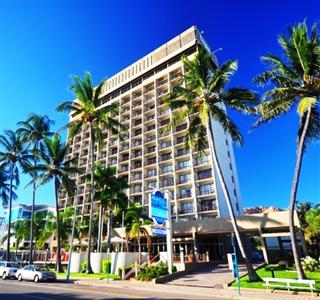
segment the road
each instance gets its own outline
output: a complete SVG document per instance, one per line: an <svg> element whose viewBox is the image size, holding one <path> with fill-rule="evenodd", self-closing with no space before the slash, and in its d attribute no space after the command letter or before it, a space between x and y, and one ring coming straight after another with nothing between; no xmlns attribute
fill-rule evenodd
<svg viewBox="0 0 320 300"><path fill-rule="evenodd" d="M36 283L24 281L22 283L15 280L8 280L4 281L0 280L0 300L13 300L17 299L21 300L30 299L34 300L63 299L195 299L195 295L191 296L180 292L176 293L172 291L166 291L165 286L160 285L158 291L135 290L127 288L121 288L85 286L81 286L70 283L59 282L51 283ZM202 297L200 294L196 299L211 299L208 297Z"/></svg>

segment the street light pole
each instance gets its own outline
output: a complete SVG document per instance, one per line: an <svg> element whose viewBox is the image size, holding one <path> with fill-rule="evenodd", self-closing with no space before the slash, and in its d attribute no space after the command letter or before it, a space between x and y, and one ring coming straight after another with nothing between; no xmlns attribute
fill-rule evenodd
<svg viewBox="0 0 320 300"><path fill-rule="evenodd" d="M168 218L166 223L167 233L166 237L167 245L167 254L168 266L168 270L169 274L172 274L173 272L173 256L172 233L172 228L171 209L171 203L170 205L171 196L169 191L165 191L165 197L167 200L167 204Z"/></svg>

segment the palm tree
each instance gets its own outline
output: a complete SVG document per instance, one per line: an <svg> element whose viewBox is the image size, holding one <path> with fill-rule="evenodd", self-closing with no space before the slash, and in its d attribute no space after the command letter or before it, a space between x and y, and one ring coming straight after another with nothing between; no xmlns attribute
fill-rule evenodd
<svg viewBox="0 0 320 300"><path fill-rule="evenodd" d="M194 59L190 60L186 57L182 58L186 72L183 77L184 86L178 86L174 87L166 101L167 106L172 110L179 109L174 115L166 130L183 122L186 118L189 120L186 138L186 147L195 148L202 154L207 145L206 140L208 134L208 140L212 155L213 164L215 167L227 205L237 242L242 256L245 262L250 280L255 281L260 280L249 260L241 239L229 193L221 168L217 153L213 130L213 121L217 122L221 125L225 132L229 134L234 141L241 145L243 141L240 133L236 125L228 116L224 107L229 107L238 111L247 113L252 111L251 105L256 103L256 95L247 89L241 88L232 88L226 89L231 77L236 71L238 67L237 61L227 61L219 68L217 63L203 48L199 46L198 51Z"/></svg>
<svg viewBox="0 0 320 300"><path fill-rule="evenodd" d="M90 73L86 71L84 80L78 76L73 77L74 81L71 87L77 99L74 101L68 101L61 104L57 107L57 111L70 113L72 114L72 118L67 126L69 130L69 138L74 138L76 134L78 134L82 128L86 128L88 126L90 134L90 150L88 153L90 160L89 170L86 171L91 174L90 189L90 214L87 259L87 273L93 273L91 265L91 260L90 255L92 248L92 232L94 192L95 192L94 183L94 164L96 159L95 154L95 146L97 142L100 148L103 144L103 130L107 130L114 134L119 134L120 130L126 130L126 127L122 125L117 121L113 119L113 115L116 115L118 111L118 106L115 104L105 103L102 107L101 97L101 93L103 86L103 81L96 87L93 86L92 79Z"/></svg>
<svg viewBox="0 0 320 300"><path fill-rule="evenodd" d="M114 217L127 207L128 203L128 198L124 191L125 189L129 188L129 185L125 179L121 177L116 177L116 168L110 167L105 168L100 164L95 164L94 178L96 190L95 195L95 199L100 202L100 204L107 217L108 221L107 242L107 252L110 253L111 244L112 224L113 217Z"/></svg>
<svg viewBox="0 0 320 300"><path fill-rule="evenodd" d="M126 234L127 248L128 246L128 241L134 239L136 240L138 244L139 258L139 265L141 265L141 237L145 237L147 242L147 248L150 249L152 243L152 239L146 227L146 226L150 226L152 223L149 219L142 216L139 207L134 206L126 212L125 217L126 220L129 221L126 228Z"/></svg>
<svg viewBox="0 0 320 300"><path fill-rule="evenodd" d="M32 147L31 152L33 156L33 170L35 170L37 166L38 160L38 153L40 145L43 139L51 135L50 126L53 122L46 116L41 116L36 114L32 114L24 121L18 122L19 129L18 127L17 133L22 136L23 141ZM32 203L31 218L30 241L30 245L29 264L33 264L33 252L34 230L34 221L36 193L36 183L35 179L37 175L36 171L32 171L30 175L31 175L33 179L32 194Z"/></svg>
<svg viewBox="0 0 320 300"><path fill-rule="evenodd" d="M61 220L59 216L59 200L58 202L59 193L62 188L70 195L73 195L75 188L74 180L70 179L70 175L79 173L81 171L77 168L72 166L74 159L66 160L65 159L69 146L62 143L59 135L55 134L52 139L44 138L44 141L39 153L39 157L42 163L38 163L36 170L39 173L36 178L38 186L45 184L52 180L54 181L54 186L56 209L57 246L57 254L56 264L57 272L63 272L60 255L61 249Z"/></svg>
<svg viewBox="0 0 320 300"><path fill-rule="evenodd" d="M6 259L10 261L10 247L11 225L11 221L12 201L14 197L13 189L19 185L19 166L24 170L26 170L27 165L31 157L27 150L24 147L21 137L15 132L11 130L6 130L4 135L0 135L0 146L3 150L0 150L0 168L4 167L9 170L9 212L8 221L7 246Z"/></svg>
<svg viewBox="0 0 320 300"><path fill-rule="evenodd" d="M296 198L303 156L310 143L320 138L320 115L319 111L320 81L320 38L315 24L313 27L309 36L306 21L291 28L288 34L281 35L279 38L279 43L284 52L284 61L272 54L268 55L262 57L262 61L267 65L268 70L255 77L255 81L263 87L269 83L273 86L265 92L262 99L263 101L258 107L260 115L257 125L270 121L296 108L299 116L300 121L297 140L296 161L291 191L289 210L289 224L293 255L299 279L306 278L302 268L296 238L294 223L294 213L296 202Z"/></svg>

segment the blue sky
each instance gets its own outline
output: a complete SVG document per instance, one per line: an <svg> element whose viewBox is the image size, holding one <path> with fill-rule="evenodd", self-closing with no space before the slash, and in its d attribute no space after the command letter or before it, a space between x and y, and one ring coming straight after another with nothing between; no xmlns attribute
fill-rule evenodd
<svg viewBox="0 0 320 300"><path fill-rule="evenodd" d="M277 43L277 36L289 26L306 18L309 24L319 19L319 4L318 0L310 0L307 5L297 5L288 0L278 1L206 1L202 0L194 1L81 1L77 0L61 1L31 1L1 0L0 8L0 132L8 128L14 129L17 122L23 119L31 112L48 115L56 121L56 129L67 123L67 116L58 114L53 110L60 102L74 98L69 88L71 82L70 74L82 75L86 70L90 70L96 82L108 77L125 67L192 25L196 25L201 30L212 49L224 48L216 54L219 60L238 59L241 66L231 85L245 86L255 90L260 91L252 82L252 77L263 70L259 57L270 52L281 55L280 49ZM242 196L244 206L273 205L285 208L288 203L295 159L295 147L298 118L295 111L274 122L249 132L254 119L236 114L232 114L244 135L245 143L243 147L235 149ZM298 195L298 200L320 202L320 143L311 146L305 156ZM53 186L49 185L38 190L38 203L43 202L53 203ZM29 180L25 177L19 191L19 202L30 203L31 191L22 187Z"/></svg>

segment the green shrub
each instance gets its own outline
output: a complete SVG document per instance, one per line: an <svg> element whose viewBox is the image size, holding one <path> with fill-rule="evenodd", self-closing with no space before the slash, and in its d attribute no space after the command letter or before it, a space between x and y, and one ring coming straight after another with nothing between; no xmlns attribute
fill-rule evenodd
<svg viewBox="0 0 320 300"><path fill-rule="evenodd" d="M302 262L301 262L303 267L306 271L315 272L320 271L320 257L319 259L315 259L309 256L305 257L307 258L302 258Z"/></svg>
<svg viewBox="0 0 320 300"><path fill-rule="evenodd" d="M85 273L86 271L87 265L87 261L85 260L83 261L82 261L81 265L81 269L80 273Z"/></svg>
<svg viewBox="0 0 320 300"><path fill-rule="evenodd" d="M168 274L168 266L166 265L160 265L156 266L152 266L143 268L138 272L136 279L138 280L145 281L150 281L155 278L159 278L160 277ZM177 268L173 268L173 272L175 272Z"/></svg>
<svg viewBox="0 0 320 300"><path fill-rule="evenodd" d="M107 259L104 259L102 262L102 273L110 274L111 270L111 261Z"/></svg>

